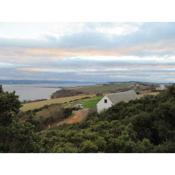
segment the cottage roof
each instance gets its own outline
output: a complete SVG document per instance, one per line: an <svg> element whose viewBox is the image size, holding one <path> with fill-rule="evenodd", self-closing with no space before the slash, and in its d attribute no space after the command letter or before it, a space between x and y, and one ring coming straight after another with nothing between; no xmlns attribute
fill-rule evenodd
<svg viewBox="0 0 175 175"><path fill-rule="evenodd" d="M107 94L106 96L110 99L113 104L116 104L122 101L127 102L131 100L133 100L137 99L137 95L135 91L133 90L128 90L128 91L116 93Z"/></svg>

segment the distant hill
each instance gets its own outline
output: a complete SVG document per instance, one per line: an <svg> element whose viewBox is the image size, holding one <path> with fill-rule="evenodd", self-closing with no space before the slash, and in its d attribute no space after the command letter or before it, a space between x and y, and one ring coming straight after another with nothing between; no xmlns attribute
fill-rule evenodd
<svg viewBox="0 0 175 175"><path fill-rule="evenodd" d="M86 85L91 84L96 84L93 82L89 82L73 81L65 81L49 80L0 80L0 84L56 84L60 85L69 84L80 84L84 85L82 84L88 84Z"/></svg>
<svg viewBox="0 0 175 175"><path fill-rule="evenodd" d="M88 85L101 84L135 84L139 83L137 84L150 85L155 85L162 84L162 83L148 82L137 81L133 81L117 82L118 81L114 82L100 82L96 81L90 82L92 81L87 82L83 81L72 81L66 80L68 81L64 80L65 81L61 80L0 80L0 84L71 84L69 83L84 85L84 84L86 85L90 84ZM164 84L173 84L171 83L163 83Z"/></svg>

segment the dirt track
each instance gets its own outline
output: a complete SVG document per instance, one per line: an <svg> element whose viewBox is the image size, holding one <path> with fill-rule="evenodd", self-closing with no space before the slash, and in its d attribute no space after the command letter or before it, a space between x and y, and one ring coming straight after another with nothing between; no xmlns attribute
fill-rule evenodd
<svg viewBox="0 0 175 175"><path fill-rule="evenodd" d="M73 115L66 119L58 123L56 123L52 125L51 125L47 128L50 128L63 125L64 124L73 124L81 122L86 119L87 115L88 117L89 109L85 109L87 108L76 111L73 112Z"/></svg>
<svg viewBox="0 0 175 175"><path fill-rule="evenodd" d="M87 116L89 111L88 109L83 109L73 112L73 116L66 119L65 122L67 124L71 124L78 123L86 119Z"/></svg>

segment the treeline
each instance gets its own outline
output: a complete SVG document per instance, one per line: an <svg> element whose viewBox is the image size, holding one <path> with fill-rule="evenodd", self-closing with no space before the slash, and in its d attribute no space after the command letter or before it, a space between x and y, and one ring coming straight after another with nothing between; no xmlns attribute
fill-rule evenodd
<svg viewBox="0 0 175 175"><path fill-rule="evenodd" d="M80 91L73 89L63 89L59 90L53 93L51 96L52 99L57 98L66 97L70 97L83 94L87 94L88 93L84 93Z"/></svg>
<svg viewBox="0 0 175 175"><path fill-rule="evenodd" d="M18 98L14 93L4 93L1 89L0 94L0 152L44 152L89 153L93 152L120 153L118 152L127 153L125 152L133 153L137 152L139 153L143 152L148 153L155 152L175 152L175 87L171 86L167 91L163 92L156 96L149 96L127 103L121 103L114 106L107 111L99 115L96 113L91 114L86 121L79 124L71 125L66 125L38 132L36 129L36 125L30 121L22 120L18 116L20 105Z"/></svg>

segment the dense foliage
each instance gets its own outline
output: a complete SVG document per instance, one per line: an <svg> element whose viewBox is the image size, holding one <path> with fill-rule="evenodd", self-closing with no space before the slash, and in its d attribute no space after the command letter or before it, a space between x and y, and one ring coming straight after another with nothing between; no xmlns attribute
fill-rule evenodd
<svg viewBox="0 0 175 175"><path fill-rule="evenodd" d="M150 96L126 103L121 103L112 107L112 108L105 112L99 115L95 113L89 116L88 120L80 124L64 126L46 131L42 132L41 136L42 136L41 144L45 149L46 152L83 152L87 153L92 152L108 152L112 153L125 152L175 152L175 87L171 87L166 91L157 96Z"/></svg>
<svg viewBox="0 0 175 175"><path fill-rule="evenodd" d="M23 120L18 116L20 105L20 103L15 93L5 93L1 88L0 95L0 152L65 152L72 153L77 152L81 153L102 152L110 153L127 152L175 152L175 87L170 87L167 91L163 92L156 96L149 96L127 103L121 103L114 106L105 112L99 115L96 113L91 114L86 121L79 124L71 125L66 125L55 128L39 131L35 128L36 124L33 119L29 120Z"/></svg>
<svg viewBox="0 0 175 175"><path fill-rule="evenodd" d="M0 94L0 152L36 152L40 151L40 148L38 144L39 140L37 139L39 139L34 132L34 126L28 122L21 121L17 116L20 106L21 106L17 96L13 93L3 92L2 88L1 87Z"/></svg>

